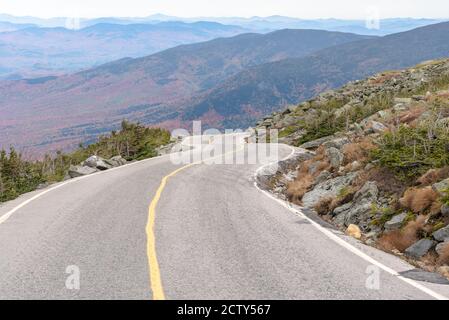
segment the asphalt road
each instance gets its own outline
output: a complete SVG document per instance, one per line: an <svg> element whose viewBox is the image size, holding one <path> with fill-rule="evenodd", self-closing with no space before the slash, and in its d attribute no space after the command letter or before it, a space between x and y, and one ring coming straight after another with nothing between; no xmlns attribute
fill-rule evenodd
<svg viewBox="0 0 449 320"><path fill-rule="evenodd" d="M449 285L417 281L395 274L414 269L410 265L395 257L363 245L333 230L319 226L308 218L288 208L254 186L254 172L263 164L209 164L199 163L188 166L173 163L171 155L140 162L25 195L0 207L0 299L271 299L431 299L449 297ZM239 138L234 152L225 152L232 155L246 154L248 147ZM286 146L279 146L280 158L289 155L292 150ZM70 281L76 278L79 269L79 288ZM207 139L206 143L219 144L216 140Z"/></svg>

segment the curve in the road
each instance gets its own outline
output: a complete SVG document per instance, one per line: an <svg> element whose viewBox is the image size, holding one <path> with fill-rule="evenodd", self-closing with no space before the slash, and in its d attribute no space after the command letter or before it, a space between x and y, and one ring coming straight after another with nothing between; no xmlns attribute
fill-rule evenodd
<svg viewBox="0 0 449 320"><path fill-rule="evenodd" d="M165 296L162 284L159 265L157 257L156 246L156 242L154 230L156 215L156 208L159 201L164 190L168 180L180 172L199 163L192 163L176 170L167 175L163 178L159 187L149 207L149 211L148 222L146 227L147 241L147 249L148 263L150 274L150 286L152 290L154 300L165 300Z"/></svg>

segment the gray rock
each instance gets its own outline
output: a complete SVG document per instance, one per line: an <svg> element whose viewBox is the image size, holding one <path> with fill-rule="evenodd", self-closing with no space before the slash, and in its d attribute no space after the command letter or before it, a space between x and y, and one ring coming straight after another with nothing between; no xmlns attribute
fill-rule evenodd
<svg viewBox="0 0 449 320"><path fill-rule="evenodd" d="M432 234L433 238L438 241L440 242L445 241L445 239L449 238L449 225L443 228L438 230Z"/></svg>
<svg viewBox="0 0 449 320"><path fill-rule="evenodd" d="M400 104L396 104L393 108L394 111L399 112L406 111L410 108L408 106L402 103L398 103Z"/></svg>
<svg viewBox="0 0 449 320"><path fill-rule="evenodd" d="M441 209L441 213L444 215L449 215L449 205L443 205Z"/></svg>
<svg viewBox="0 0 449 320"><path fill-rule="evenodd" d="M372 121L371 124L371 129L376 133L380 133L384 132L388 129L385 125L381 123L376 121Z"/></svg>
<svg viewBox="0 0 449 320"><path fill-rule="evenodd" d="M92 174L99 171L97 169L86 166L70 166L68 173L71 178L74 178Z"/></svg>
<svg viewBox="0 0 449 320"><path fill-rule="evenodd" d="M128 161L121 156L115 156L108 160L108 162L112 164L115 167L121 166L126 164L127 162Z"/></svg>
<svg viewBox="0 0 449 320"><path fill-rule="evenodd" d="M400 229L404 221L407 217L407 212L406 214L405 212L395 216L389 221L385 223L385 229L388 230L395 230Z"/></svg>
<svg viewBox="0 0 449 320"><path fill-rule="evenodd" d="M308 142L300 146L301 148L308 149L315 149L319 147L326 142L327 142L332 140L336 138L333 136L327 136L329 137L325 137L312 141Z"/></svg>
<svg viewBox="0 0 449 320"><path fill-rule="evenodd" d="M306 207L313 208L318 202L324 198L331 197L336 197L341 189L351 184L353 180L357 177L357 173L350 173L350 174L325 181L315 186L315 188L309 192L305 194L302 200L304 206Z"/></svg>
<svg viewBox="0 0 449 320"><path fill-rule="evenodd" d="M405 254L408 256L419 259L420 258L427 254L432 248L435 244L435 242L431 240L427 239L422 239L417 242L405 250Z"/></svg>
<svg viewBox="0 0 449 320"><path fill-rule="evenodd" d="M338 170L342 164L344 159L344 157L343 153L338 150L337 148L331 147L326 150L326 155L328 158L332 167Z"/></svg>
<svg viewBox="0 0 449 320"><path fill-rule="evenodd" d="M449 238L448 238L443 242L439 243L436 247L436 249L435 249L439 256L440 255L443 253L443 249L444 249L449 246Z"/></svg>
<svg viewBox="0 0 449 320"><path fill-rule="evenodd" d="M323 146L326 148L335 148L340 150L342 147L350 143L350 140L347 138L338 138L340 139L335 139L324 143Z"/></svg>
<svg viewBox="0 0 449 320"><path fill-rule="evenodd" d="M314 185L318 185L318 184L322 183L330 178L332 175L329 171L325 170L324 170L317 176L314 182Z"/></svg>
<svg viewBox="0 0 449 320"><path fill-rule="evenodd" d="M444 191L449 189L449 178L447 179L442 181L434 184L432 186L433 190L437 192L441 195L444 195Z"/></svg>
<svg viewBox="0 0 449 320"><path fill-rule="evenodd" d="M337 216L336 220L333 221L340 226L348 226L352 224L358 225L363 231L369 230L369 223L371 219L372 209L373 204L377 203L378 190L377 185L373 182L367 182L354 196L353 200L350 206L345 206L338 208L334 212Z"/></svg>
<svg viewBox="0 0 449 320"><path fill-rule="evenodd" d="M316 161L309 165L309 166L308 170L309 174L314 175L317 171L319 167L323 162L321 161Z"/></svg>
<svg viewBox="0 0 449 320"><path fill-rule="evenodd" d="M82 165L86 166L100 170L106 170L112 168L112 165L108 164L103 158L96 156L92 156L87 159L86 159Z"/></svg>
<svg viewBox="0 0 449 320"><path fill-rule="evenodd" d="M404 104L408 104L412 103L412 99L410 98L395 98L394 101L396 104L402 103Z"/></svg>
<svg viewBox="0 0 449 320"><path fill-rule="evenodd" d="M356 201L368 200L372 202L376 201L378 196L379 191L376 183L371 181L369 181L365 183L365 185L355 194L354 199L354 201L358 202Z"/></svg>
<svg viewBox="0 0 449 320"><path fill-rule="evenodd" d="M353 205L353 204L351 201L350 203L344 204L344 205L337 208L333 211L333 215L335 216L342 215L340 214L345 213L350 210Z"/></svg>

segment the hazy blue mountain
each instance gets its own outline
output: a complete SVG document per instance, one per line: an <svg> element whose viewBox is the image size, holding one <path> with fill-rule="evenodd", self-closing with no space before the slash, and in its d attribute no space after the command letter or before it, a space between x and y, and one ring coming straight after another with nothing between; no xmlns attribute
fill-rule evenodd
<svg viewBox="0 0 449 320"><path fill-rule="evenodd" d="M91 69L71 75L56 77L45 77L29 80L0 82L0 147L13 143L18 146L28 146L42 151L63 148L94 138L99 134L107 131L115 124L119 124L123 118L148 124L163 124L167 127L176 127L183 125L177 121L183 116L182 110L186 103L193 96L211 89L243 70L265 63L279 61L288 58L307 56L321 49L370 37L344 33L310 30L281 30L266 35L251 33L228 38L221 38L201 43L180 46L145 57L134 59L129 58L116 61ZM104 25L97 25L82 31L91 34L98 31ZM211 113L209 120L214 119ZM137 28L134 24L129 28Z"/></svg>
<svg viewBox="0 0 449 320"><path fill-rule="evenodd" d="M184 111L184 121L206 117L210 114L215 114L216 119L223 119L220 125L230 127L244 127L251 124L256 118L245 110L256 110L264 114L281 109L289 104L295 104L310 98L325 90L338 87L350 81L364 78L375 73L387 70L401 69L413 66L423 61L449 57L449 22L419 28L414 30L382 37L348 43L323 50L302 58L285 59L281 61L264 64L247 69L221 83L205 94L192 98L192 101Z"/></svg>
<svg viewBox="0 0 449 320"><path fill-rule="evenodd" d="M147 55L183 44L201 42L220 37L230 37L247 31L240 27L225 25L214 22L197 22L193 23L175 22L163 22L155 24L125 24L101 23L78 30L70 30L62 27L50 28L27 28L11 32L0 33L0 79L18 79L63 74L77 71L88 68L125 57L138 57Z"/></svg>
<svg viewBox="0 0 449 320"><path fill-rule="evenodd" d="M150 24L171 21L178 21L190 23L194 22L203 21L216 22L227 25L235 25L256 32L269 32L282 29L311 29L346 32L370 35L386 35L410 30L422 26L443 22L443 20L433 19L424 19L402 18L384 19L380 21L380 29L373 29L367 28L365 20L320 19L303 19L280 16L258 17L245 18L237 17L202 17L184 18L160 14L156 14L145 17L105 17L94 19L80 19L79 23L82 28L100 23L127 24L143 23ZM45 27L66 27L67 18L61 18L43 19L31 17L17 17L0 14L0 21L19 23L30 23Z"/></svg>

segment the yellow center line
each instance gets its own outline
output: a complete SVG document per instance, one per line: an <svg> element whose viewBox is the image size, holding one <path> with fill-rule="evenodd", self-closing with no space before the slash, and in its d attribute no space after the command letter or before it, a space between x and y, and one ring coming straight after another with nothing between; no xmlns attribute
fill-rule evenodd
<svg viewBox="0 0 449 320"><path fill-rule="evenodd" d="M149 271L149 280L153 296L153 300L165 300L165 296L162 283L159 264L158 261L156 249L156 242L154 229L156 216L156 208L169 179L170 178L176 175L180 172L191 167L202 163L203 161L192 163L177 169L169 174L162 178L161 183L149 207L148 221L146 226L147 244L147 252ZM230 153L235 153L244 149L244 147L240 147L240 148L208 159L211 160L223 156Z"/></svg>
<svg viewBox="0 0 449 320"><path fill-rule="evenodd" d="M162 193L166 185L169 178L174 176L180 172L199 163L192 163L176 170L171 173L163 178L154 198L153 199L149 207L149 215L148 222L146 227L147 241L147 251L148 261L150 273L150 284L153 295L153 300L165 300L165 297L162 284L159 265L156 252L156 243L154 231L156 212L156 208L159 201Z"/></svg>

